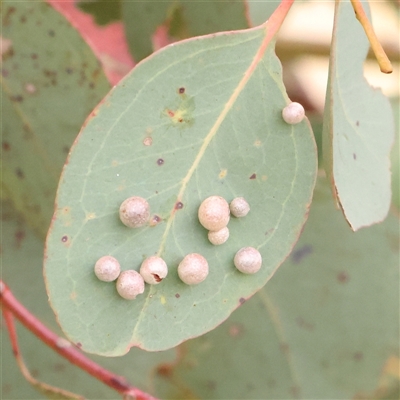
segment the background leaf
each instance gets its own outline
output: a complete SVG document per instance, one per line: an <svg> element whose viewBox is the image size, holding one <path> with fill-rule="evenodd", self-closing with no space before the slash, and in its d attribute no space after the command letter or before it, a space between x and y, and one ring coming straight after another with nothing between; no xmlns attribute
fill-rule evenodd
<svg viewBox="0 0 400 400"><path fill-rule="evenodd" d="M17 210L23 214L26 220L43 238L46 234L54 207L54 195L62 166L72 143L86 117L107 91L109 87L99 63L89 47L65 19L48 5L42 2L4 2L2 9L2 120L2 150L3 166L1 179L5 193L13 202Z"/></svg>
<svg viewBox="0 0 400 400"><path fill-rule="evenodd" d="M363 76L363 64L367 54L369 44L361 25L356 19L350 1L336 2L335 17L324 121L324 154L325 168L331 182L333 194L340 205L349 224L355 230L382 221L387 215L391 203L390 164L389 157L394 138L393 118L389 100L377 89L370 87ZM363 5L369 13L368 3Z"/></svg>
<svg viewBox="0 0 400 400"><path fill-rule="evenodd" d="M116 0L112 1L94 0L86 1L78 0L77 5L81 10L94 16L95 22L100 25L106 25L112 22L117 21L122 19L121 11L121 0Z"/></svg>
<svg viewBox="0 0 400 400"><path fill-rule="evenodd" d="M132 54L136 62L150 55L153 51L152 37L156 32L157 28L164 27L166 35L173 40L177 40L217 32L248 28L249 24L246 14L246 6L245 1L221 2L173 1L168 0L159 2L138 1L130 2L122 2L122 17L125 27L127 40Z"/></svg>
<svg viewBox="0 0 400 400"><path fill-rule="evenodd" d="M85 351L108 355L123 355L132 345L151 350L165 349L212 329L226 318L241 302L263 286L291 250L299 235L307 214L316 174L316 158L315 142L307 120L293 127L282 122L281 111L288 101L281 79L281 66L274 53L274 42L260 49L267 37L265 27L251 30L210 36L170 46L137 66L103 101L76 141L61 180L57 201L57 208L47 242L45 273L50 301L66 334L74 342L80 342ZM138 269L144 257L160 254L170 267L169 275L160 285L147 288L144 294L132 302L120 299L114 285L98 281L93 274L94 262L105 254L114 255L120 262L123 269ZM253 210L242 220L232 218L230 224L231 238L224 246L216 247L207 242L207 233L198 223L197 210L202 200L211 195L221 195L230 201L237 196L245 196ZM133 195L145 197L149 201L153 217L148 227L130 231L118 220L118 209L123 200ZM206 282L195 287L186 286L177 278L176 267L185 254L199 252L207 258L211 270ZM235 253L244 246L257 246L264 258L263 270L254 276L245 276L234 269L232 261Z"/></svg>
<svg viewBox="0 0 400 400"><path fill-rule="evenodd" d="M2 264L1 277L9 286L18 300L23 304L46 325L58 334L62 335L53 313L49 306L42 275L43 249L43 243L11 208L9 203L2 203ZM81 394L90 399L116 399L117 393L71 364L45 345L16 321L18 337L23 357L32 375L38 379L50 384ZM138 349L132 349L129 354L122 358L107 358L96 356L90 356L93 360L117 374L125 376L130 382L145 391L155 392L153 378L155 369L159 363L172 361L175 357L175 350L159 353L151 353ZM7 330L5 324L1 326L1 358L3 367L1 374L2 381L1 398L9 400L32 399L43 399L43 394L36 391L24 380L18 368L10 346Z"/></svg>
<svg viewBox="0 0 400 400"><path fill-rule="evenodd" d="M163 398L266 399L328 399L377 398L378 386L380 395L398 390L399 384L398 368L399 346L399 297L398 282L399 238L398 219L392 213L385 222L357 233L351 232L340 214L333 209L327 182L321 180L315 192L309 218L304 231L289 259L282 265L268 284L242 306L221 326L200 338L189 341L180 347L181 358L178 363L161 369L170 373L161 375L159 396Z"/></svg>

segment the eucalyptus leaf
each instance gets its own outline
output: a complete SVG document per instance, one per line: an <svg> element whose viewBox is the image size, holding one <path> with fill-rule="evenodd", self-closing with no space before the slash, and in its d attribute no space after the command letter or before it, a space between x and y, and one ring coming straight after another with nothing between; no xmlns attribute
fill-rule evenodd
<svg viewBox="0 0 400 400"><path fill-rule="evenodd" d="M44 2L2 2L2 30L1 34L2 52L1 78L2 92L2 170L1 183L7 195L13 202L17 210L23 214L27 222L44 238L48 228L54 207L54 196L62 167L71 145L86 117L109 89L109 85L98 61L89 47L65 18Z"/></svg>
<svg viewBox="0 0 400 400"><path fill-rule="evenodd" d="M106 97L87 122L74 145L60 181L56 210L47 239L45 275L50 302L66 335L86 351L111 356L125 354L132 345L153 351L170 348L189 338L201 335L217 326L243 301L262 287L288 255L298 238L307 215L316 176L317 160L315 141L308 120L290 126L282 120L281 110L289 103L282 81L281 66L274 52L274 42L266 25L252 30L232 32L192 39L167 47L141 63ZM139 268L144 259L155 254L163 258L169 267L168 276L160 284L146 287L144 294L129 302L119 297L114 283L99 282L92 269L98 258L108 254L119 260L122 270ZM201 202L210 195L222 196L228 201L243 195L252 209L245 218L230 218L230 238L224 245L214 246L207 240L207 232L199 223L197 213ZM130 196L141 196L150 203L151 221L143 228L129 229L119 221L118 212L121 203ZM187 253L200 253L207 259L210 269L208 279L196 286L186 286L177 276L177 266ZM257 248L263 256L263 268L255 275L243 275L234 268L233 259L236 252L247 245Z"/></svg>
<svg viewBox="0 0 400 400"><path fill-rule="evenodd" d="M325 107L323 141L325 169L332 186L332 192L346 219L354 231L384 220L390 207L391 197L390 151L394 140L394 131L393 116L389 100L384 96L380 90L369 86L363 75L363 65L369 48L369 44L362 27L355 17L353 9L349 0L336 2L330 61L329 77ZM363 5L369 15L368 4L364 1Z"/></svg>
<svg viewBox="0 0 400 400"><path fill-rule="evenodd" d="M155 36L160 35L165 36L164 40L174 41L196 36L223 31L248 28L249 24L247 17L246 2L243 0L215 2L181 1L168 0L152 2L141 0L137 1L122 1L122 18L129 47L134 58L137 62L150 55L153 51L153 44Z"/></svg>

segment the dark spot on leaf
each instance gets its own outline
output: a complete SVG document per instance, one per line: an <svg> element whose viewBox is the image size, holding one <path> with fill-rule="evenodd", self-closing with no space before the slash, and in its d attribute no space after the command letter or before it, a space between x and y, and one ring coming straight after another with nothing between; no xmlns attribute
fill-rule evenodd
<svg viewBox="0 0 400 400"><path fill-rule="evenodd" d="M360 361L362 360L364 356L362 352L355 352L353 356L354 360L356 361Z"/></svg>
<svg viewBox="0 0 400 400"><path fill-rule="evenodd" d="M25 231L21 230L17 230L15 233L14 238L15 236L15 243L17 248L20 248L21 244L25 237L26 236Z"/></svg>
<svg viewBox="0 0 400 400"><path fill-rule="evenodd" d="M76 345L76 347L81 348L82 346L83 345L79 342L77 342Z"/></svg>
<svg viewBox="0 0 400 400"><path fill-rule="evenodd" d="M55 35L55 34L54 30L49 30L48 33L50 37L54 37Z"/></svg>
<svg viewBox="0 0 400 400"><path fill-rule="evenodd" d="M40 375L40 373L38 369L35 368L31 370L31 373L34 378L38 378Z"/></svg>
<svg viewBox="0 0 400 400"><path fill-rule="evenodd" d="M63 372L65 370L66 366L65 364L59 363L55 363L53 366L54 371L59 372Z"/></svg>
<svg viewBox="0 0 400 400"><path fill-rule="evenodd" d="M349 278L349 276L346 272L342 271L340 272L339 272L337 276L337 280L341 283L345 283L348 282Z"/></svg>
<svg viewBox="0 0 400 400"><path fill-rule="evenodd" d="M3 24L5 26L9 25L11 21L10 20L11 15L16 11L15 7L9 7L6 12L4 17Z"/></svg>
<svg viewBox="0 0 400 400"><path fill-rule="evenodd" d="M67 74L72 74L73 73L73 69L69 67L67 68L65 69L67 70L65 70Z"/></svg>
<svg viewBox="0 0 400 400"><path fill-rule="evenodd" d="M94 87L95 89L95 84L92 82L89 83L89 88L93 89Z"/></svg>
<svg viewBox="0 0 400 400"><path fill-rule="evenodd" d="M165 363L158 366L156 370L158 375L165 377L170 377L173 373L173 368L174 368L173 364L169 364Z"/></svg>
<svg viewBox="0 0 400 400"><path fill-rule="evenodd" d="M249 179L253 180L256 179L256 175L254 172L250 177Z"/></svg>
<svg viewBox="0 0 400 400"><path fill-rule="evenodd" d="M214 391L217 387L217 383L214 381L211 380L207 381L207 387L210 391Z"/></svg>
<svg viewBox="0 0 400 400"><path fill-rule="evenodd" d="M32 59L35 60L39 57L38 56L36 53L32 53L31 56Z"/></svg>
<svg viewBox="0 0 400 400"><path fill-rule="evenodd" d="M305 245L300 248L293 251L291 258L292 258L292 262L296 264L299 264L305 257L313 252L312 247L311 245Z"/></svg>
<svg viewBox="0 0 400 400"><path fill-rule="evenodd" d="M8 142L4 141L2 143L2 149L5 151L9 151L11 148L10 144Z"/></svg>
<svg viewBox="0 0 400 400"><path fill-rule="evenodd" d="M25 23L26 21L26 17L25 16L21 16L20 21L21 23Z"/></svg>
<svg viewBox="0 0 400 400"><path fill-rule="evenodd" d="M3 77L7 77L9 73L8 74L8 70L4 69L3 70L2 68L1 73Z"/></svg>
<svg viewBox="0 0 400 400"><path fill-rule="evenodd" d="M23 96L19 95L14 95L16 96L11 96L10 99L11 101L18 102L22 102L23 100Z"/></svg>
<svg viewBox="0 0 400 400"><path fill-rule="evenodd" d="M359 126L360 124L360 122L358 121L356 121L356 126Z"/></svg>
<svg viewBox="0 0 400 400"><path fill-rule="evenodd" d="M68 146L64 146L62 149L63 152L67 154L69 153L69 147Z"/></svg>
<svg viewBox="0 0 400 400"><path fill-rule="evenodd" d="M274 228L270 228L269 230L265 232L265 236L269 235L271 233L276 229Z"/></svg>
<svg viewBox="0 0 400 400"><path fill-rule="evenodd" d="M25 177L24 173L23 172L20 168L17 168L15 171L16 174L19 179L24 179Z"/></svg>
<svg viewBox="0 0 400 400"><path fill-rule="evenodd" d="M306 321L301 317L297 317L299 318L296 318L296 322L298 326L309 331L315 330L314 329L314 324L310 323Z"/></svg>
<svg viewBox="0 0 400 400"><path fill-rule="evenodd" d="M244 304L246 300L245 299L241 297L239 300L240 305L241 304Z"/></svg>
<svg viewBox="0 0 400 400"><path fill-rule="evenodd" d="M281 343L279 347L282 353L283 353L287 354L289 351L289 346L288 344L283 342L284 343Z"/></svg>
<svg viewBox="0 0 400 400"><path fill-rule="evenodd" d="M184 205L183 204L182 202L177 202L175 205L175 209L178 210L178 209L182 209Z"/></svg>
<svg viewBox="0 0 400 400"><path fill-rule="evenodd" d="M180 87L178 91L179 91L179 94L184 94L185 92L185 88L184 87Z"/></svg>
<svg viewBox="0 0 400 400"><path fill-rule="evenodd" d="M353 154L353 159L356 160L357 158L356 154L354 152Z"/></svg>
<svg viewBox="0 0 400 400"><path fill-rule="evenodd" d="M175 296L177 299L180 298L180 294L178 293L176 293Z"/></svg>
<svg viewBox="0 0 400 400"><path fill-rule="evenodd" d="M67 242L68 240L68 235L67 237L66 235L62 237L61 240L63 243Z"/></svg>
<svg viewBox="0 0 400 400"><path fill-rule="evenodd" d="M161 282L162 280L158 274L152 273L154 274L152 274L156 281L157 282Z"/></svg>
<svg viewBox="0 0 400 400"><path fill-rule="evenodd" d="M160 157L157 161L157 164L160 166L164 164L164 160L161 158Z"/></svg>
<svg viewBox="0 0 400 400"><path fill-rule="evenodd" d="M296 398L300 398L300 388L297 386L292 386L290 389L290 391L293 397Z"/></svg>
<svg viewBox="0 0 400 400"><path fill-rule="evenodd" d="M150 222L150 226L154 226L160 223L162 219L158 215L154 215L151 219Z"/></svg>
<svg viewBox="0 0 400 400"><path fill-rule="evenodd" d="M168 108L167 113L170 117L174 117L175 113L171 110L169 110Z"/></svg>
<svg viewBox="0 0 400 400"><path fill-rule="evenodd" d="M178 121L178 122L182 123L183 122L183 118L179 118Z"/></svg>

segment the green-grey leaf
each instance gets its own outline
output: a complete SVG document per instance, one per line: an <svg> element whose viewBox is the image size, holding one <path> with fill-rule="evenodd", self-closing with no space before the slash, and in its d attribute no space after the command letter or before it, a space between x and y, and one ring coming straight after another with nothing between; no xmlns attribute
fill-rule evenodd
<svg viewBox="0 0 400 400"><path fill-rule="evenodd" d="M290 257L266 286L241 307L222 325L212 332L182 345L180 361L167 386L164 378L160 383L163 389L157 394L162 398L187 398L187 393L192 393L192 398L215 399L353 399L376 399L377 396L355 396L374 392L381 385L380 395L399 386L399 381L394 374L391 388L382 378L385 374L384 367L393 357L394 373L398 373L399 339L399 238L398 219L392 213L384 223L356 233L350 231L342 216L332 207L328 184L317 185L305 230Z"/></svg>
<svg viewBox="0 0 400 400"><path fill-rule="evenodd" d="M110 0L78 0L77 5L81 10L92 15L95 19L96 23L100 25L106 25L119 20L122 18L121 11L121 0L108 1Z"/></svg>
<svg viewBox="0 0 400 400"><path fill-rule="evenodd" d="M166 29L166 33L175 40L222 31L248 28L249 24L246 15L246 5L244 0L229 2L218 2L176 1L170 0L155 2L142 1L122 1L122 17L129 47L134 58L137 62L150 55L153 51L152 38L158 28L164 25Z"/></svg>
<svg viewBox="0 0 400 400"><path fill-rule="evenodd" d="M392 99L392 107L394 115L394 119L396 124L396 136L395 143L392 149L391 157L392 171L392 183L393 203L400 212L400 98Z"/></svg>
<svg viewBox="0 0 400 400"><path fill-rule="evenodd" d="M325 168L331 182L333 193L352 229L355 230L382 221L387 215L391 200L390 165L389 157L394 135L393 117L389 101L379 90L370 87L363 76L363 64L368 51L368 41L360 23L356 20L353 9L349 0L336 3L328 85L325 110L323 141ZM362 4L369 12L368 3Z"/></svg>
<svg viewBox="0 0 400 400"><path fill-rule="evenodd" d="M109 86L98 62L89 47L65 18L43 2L4 2L2 9L2 63L1 67L2 101L2 183L8 196L30 224L43 238L46 234L54 207L54 197L62 166L71 145L87 115L106 93Z"/></svg>
<svg viewBox="0 0 400 400"><path fill-rule="evenodd" d="M76 141L60 182L54 219L48 235L45 268L48 294L62 328L72 341L80 343L85 351L113 356L126 353L132 345L149 350L162 350L209 331L226 319L242 300L250 296L264 285L291 250L300 233L306 217L315 181L317 159L314 139L307 119L298 125L287 125L280 114L288 99L282 81L281 65L274 52L274 42L269 42L268 26L250 30L233 32L193 39L167 47L138 65L103 101ZM116 292L115 284L99 282L92 271L97 258L107 254L117 257L124 269L138 269L144 258L156 254L164 258L169 268L169 274L161 284L147 288L135 301L123 300ZM202 200L211 195L221 195L229 201L238 196L245 196L252 210L245 218L229 221L230 239L223 246L212 246L207 239L207 232L198 222L197 211ZM119 221L118 210L121 203L130 196L143 196L150 204L152 216L149 226L139 229L129 229ZM176 270L178 264L187 253L202 253L209 262L210 273L206 281L190 288L179 280ZM240 274L233 265L233 257L240 248L247 246L257 247L264 258L263 269L254 276Z"/></svg>

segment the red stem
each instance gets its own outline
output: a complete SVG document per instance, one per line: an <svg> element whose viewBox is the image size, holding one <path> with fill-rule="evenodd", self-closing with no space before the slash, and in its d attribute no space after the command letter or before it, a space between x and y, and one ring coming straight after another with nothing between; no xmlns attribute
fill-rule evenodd
<svg viewBox="0 0 400 400"><path fill-rule="evenodd" d="M65 339L58 336L50 330L26 309L13 295L11 291L1 279L0 281L0 304L4 309L3 313L7 323L11 316L7 311L11 312L22 324L48 346L72 363L85 371L94 377L123 395L127 396L131 396L137 400L157 400L157 399L126 382L124 377L118 376L107 370L85 356L69 342ZM18 348L15 348L15 343L16 333L14 328L9 332L14 354L18 354ZM8 328L14 325L6 323Z"/></svg>

